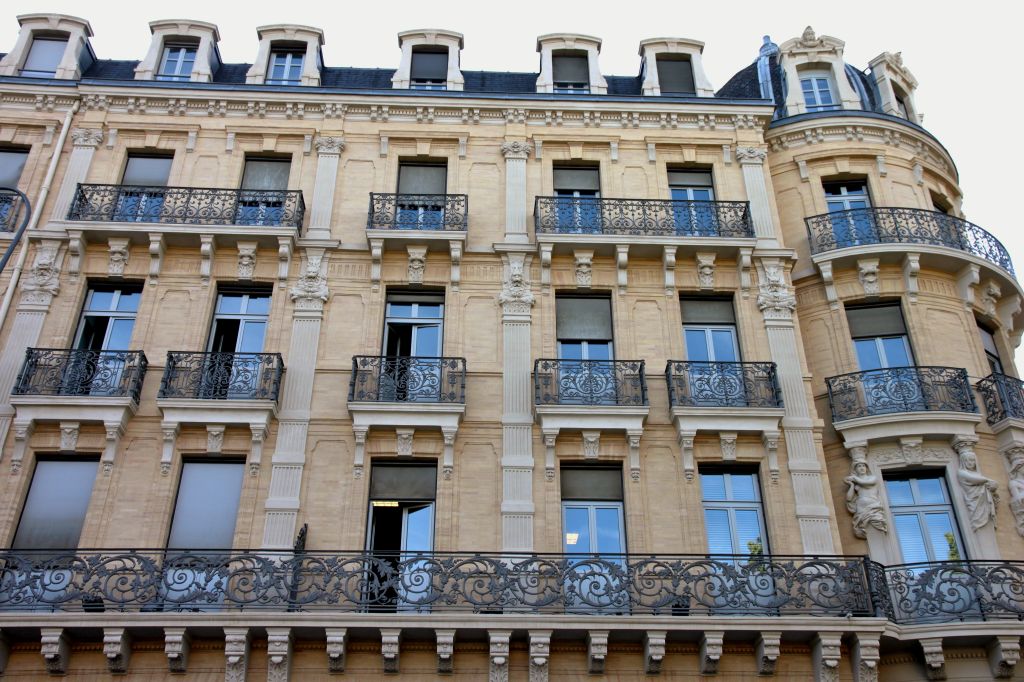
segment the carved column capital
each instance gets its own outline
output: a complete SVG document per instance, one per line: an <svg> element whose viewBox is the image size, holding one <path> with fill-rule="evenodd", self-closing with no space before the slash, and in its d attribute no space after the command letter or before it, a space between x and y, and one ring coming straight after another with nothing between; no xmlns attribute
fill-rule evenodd
<svg viewBox="0 0 1024 682"><path fill-rule="evenodd" d="M501 146L501 152L506 159L519 159L526 160L533 151L533 146L531 142L527 141L520 141L512 140L504 142Z"/></svg>
<svg viewBox="0 0 1024 682"><path fill-rule="evenodd" d="M314 145L319 155L339 155L345 148L346 144L343 136L321 136L316 137Z"/></svg>
<svg viewBox="0 0 1024 682"><path fill-rule="evenodd" d="M70 135L75 147L97 148L103 140L103 129L81 128L76 127L71 130Z"/></svg>

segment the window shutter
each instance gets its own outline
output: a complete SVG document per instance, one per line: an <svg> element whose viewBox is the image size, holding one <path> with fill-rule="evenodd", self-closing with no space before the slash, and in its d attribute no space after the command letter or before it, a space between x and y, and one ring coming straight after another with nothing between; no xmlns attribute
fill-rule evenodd
<svg viewBox="0 0 1024 682"><path fill-rule="evenodd" d="M567 55L556 55L552 56L553 76L554 83L589 83L589 69L587 56Z"/></svg>
<svg viewBox="0 0 1024 682"><path fill-rule="evenodd" d="M67 40L55 39L37 38L33 40L22 70L23 71L54 73L62 58L67 44Z"/></svg>
<svg viewBox="0 0 1024 682"><path fill-rule="evenodd" d="M398 189L398 194L446 194L447 169L446 165L427 165L405 164L400 166Z"/></svg>
<svg viewBox="0 0 1024 682"><path fill-rule="evenodd" d="M895 305L847 308L846 312L852 338L863 338L905 335L906 330L900 307Z"/></svg>
<svg viewBox="0 0 1024 682"><path fill-rule="evenodd" d="M126 165L122 181L123 185L162 186L166 186L172 161L171 157L135 156L130 156Z"/></svg>
<svg viewBox="0 0 1024 682"><path fill-rule="evenodd" d="M232 548L244 469L244 462L210 462L186 462L183 466L171 529L167 545L173 549L223 549Z"/></svg>
<svg viewBox="0 0 1024 682"><path fill-rule="evenodd" d="M676 171L670 170L668 173L668 181L670 186L701 187L707 187L709 188L713 186L712 175L711 171Z"/></svg>
<svg viewBox="0 0 1024 682"><path fill-rule="evenodd" d="M598 168L556 167L553 171L553 182L555 191L600 191L600 176Z"/></svg>
<svg viewBox="0 0 1024 682"><path fill-rule="evenodd" d="M13 543L14 549L69 549L77 547L97 471L98 461L94 460L41 460L37 462L29 492Z"/></svg>
<svg viewBox="0 0 1024 682"><path fill-rule="evenodd" d="M290 167L290 160L264 159L246 159L241 189L254 190L283 190L287 189Z"/></svg>
<svg viewBox="0 0 1024 682"><path fill-rule="evenodd" d="M7 187L16 188L20 179L28 155L28 151L12 150L0 151L0 187Z"/></svg>
<svg viewBox="0 0 1024 682"><path fill-rule="evenodd" d="M411 79L416 80L446 80L448 68L448 51L443 52L423 51L414 51L412 55L411 70Z"/></svg>
<svg viewBox="0 0 1024 682"><path fill-rule="evenodd" d="M682 298L680 302L682 319L683 324L720 324L731 325L735 324L735 314L732 299L696 298Z"/></svg>
<svg viewBox="0 0 1024 682"><path fill-rule="evenodd" d="M436 493L436 481L437 475L436 466L389 464L374 464L371 471L370 498L376 500L434 500Z"/></svg>
<svg viewBox="0 0 1024 682"><path fill-rule="evenodd" d="M681 59L668 58L664 56L658 56L656 60L660 89L663 94L696 94L694 76L691 62L689 58Z"/></svg>
<svg viewBox="0 0 1024 682"><path fill-rule="evenodd" d="M621 469L614 468L578 467L562 467L561 472L561 496L563 501L572 500L599 501L623 501L622 473Z"/></svg>
<svg viewBox="0 0 1024 682"><path fill-rule="evenodd" d="M556 331L558 339L593 340L613 340L610 299L598 297L567 297L556 297Z"/></svg>

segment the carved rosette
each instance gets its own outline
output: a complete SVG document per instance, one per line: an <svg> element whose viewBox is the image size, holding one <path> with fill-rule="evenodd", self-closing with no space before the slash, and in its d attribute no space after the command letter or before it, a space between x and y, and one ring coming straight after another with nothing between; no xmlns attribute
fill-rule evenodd
<svg viewBox="0 0 1024 682"><path fill-rule="evenodd" d="M526 160L533 151L533 145L528 141L506 141L501 146L501 151L506 159L517 159Z"/></svg>

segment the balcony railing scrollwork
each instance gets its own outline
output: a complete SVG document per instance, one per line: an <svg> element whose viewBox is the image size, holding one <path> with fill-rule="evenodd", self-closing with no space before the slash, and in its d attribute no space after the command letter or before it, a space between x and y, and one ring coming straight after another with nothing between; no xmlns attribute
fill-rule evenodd
<svg viewBox="0 0 1024 682"><path fill-rule="evenodd" d="M0 232L14 232L18 227L18 222L22 212L26 210L26 203L21 195L14 191L6 189L0 188Z"/></svg>
<svg viewBox="0 0 1024 682"><path fill-rule="evenodd" d="M988 261L1012 274L1014 269L1008 252L998 239L981 227L960 218L936 211L908 208L875 207L832 212L806 218L811 252L815 254L849 247L876 244L918 244L953 248L973 255Z"/></svg>
<svg viewBox="0 0 1024 682"><path fill-rule="evenodd" d="M398 230L466 231L468 218L468 196L460 194L413 194L371 193L367 225L367 229Z"/></svg>
<svg viewBox="0 0 1024 682"><path fill-rule="evenodd" d="M666 377L670 406L689 407L718 407L779 408L783 406L782 396L777 377L776 365L772 362L711 362L670 360L666 367Z"/></svg>
<svg viewBox="0 0 1024 682"><path fill-rule="evenodd" d="M353 402L393 402L461 404L465 402L466 362L464 358L445 357L353 356L348 401Z"/></svg>
<svg viewBox="0 0 1024 682"><path fill-rule="evenodd" d="M989 424L995 424L1006 419L1024 419L1024 383L1020 379L999 373L993 373L976 384L980 396L985 407L986 419Z"/></svg>
<svg viewBox="0 0 1024 682"><path fill-rule="evenodd" d="M158 398L212 399L231 400L277 400L284 368L281 355L276 353L187 352L169 351Z"/></svg>
<svg viewBox="0 0 1024 682"><path fill-rule="evenodd" d="M754 236L748 201L701 201L575 197L536 197L534 210L535 226L537 234L566 234L627 235L665 237L750 238Z"/></svg>
<svg viewBox="0 0 1024 682"><path fill-rule="evenodd" d="M121 185L79 184L67 218L72 221L182 224L187 225L222 225L302 228L305 209L302 192L297 190L260 190Z"/></svg>
<svg viewBox="0 0 1024 682"><path fill-rule="evenodd" d="M837 422L863 417L900 413L940 411L974 413L978 411L966 372L963 368L917 366L878 369L846 374L826 379L833 421Z"/></svg>
<svg viewBox="0 0 1024 682"><path fill-rule="evenodd" d="M648 404L644 361L632 360L603 361L602 360L537 359L534 366L535 396L535 405L591 405L614 406L643 406Z"/></svg>
<svg viewBox="0 0 1024 682"><path fill-rule="evenodd" d="M13 389L13 395L118 397L130 397L135 403L139 402L142 384L149 364L143 351L29 348Z"/></svg>
<svg viewBox="0 0 1024 682"><path fill-rule="evenodd" d="M889 619L900 623L918 623L1007 619L1024 620L1024 562L996 561L955 561L907 564L885 567L886 582L891 596Z"/></svg>

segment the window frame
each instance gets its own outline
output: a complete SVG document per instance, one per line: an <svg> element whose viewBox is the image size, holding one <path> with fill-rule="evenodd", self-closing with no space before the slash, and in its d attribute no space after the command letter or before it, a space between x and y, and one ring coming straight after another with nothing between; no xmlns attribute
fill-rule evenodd
<svg viewBox="0 0 1024 682"><path fill-rule="evenodd" d="M812 113L841 110L843 105L837 99L838 90L835 83L833 73L828 69L806 69L798 72L800 90L803 104L806 111ZM825 85L824 92L828 94L830 102L826 103L821 102L822 81ZM808 101L809 94L813 94L813 102ZM811 88L809 93L806 84L810 84Z"/></svg>
<svg viewBox="0 0 1024 682"><path fill-rule="evenodd" d="M730 556L767 556L771 555L768 527L764 506L764 496L761 487L761 478L759 472L753 469L711 466L698 468L701 485L701 497L702 519L705 531L705 539L708 544L708 554L714 556L710 549L710 536L708 535L707 510L726 510L728 514L730 541L734 551L739 544L735 519L735 511L756 511L759 526L761 550L759 554L754 552L732 552ZM732 475L753 476L755 500L738 500L732 498ZM706 488L704 484L705 476L722 476L726 499L722 500L706 499L705 494Z"/></svg>
<svg viewBox="0 0 1024 682"><path fill-rule="evenodd" d="M882 479L886 495L887 510L892 519L892 536L901 564L914 563L906 560L896 521L897 515L916 516L919 529L922 533L923 545L928 562L937 562L969 560L968 547L959 520L945 470L940 468L932 470L918 470L883 473ZM935 558L935 548L930 545L924 516L940 512L947 514L960 556L955 559L948 558L940 559ZM920 480L938 480L945 499L944 503L928 503L916 502L919 487L916 483ZM915 503L908 505L893 504L888 485L889 481L909 481Z"/></svg>
<svg viewBox="0 0 1024 682"><path fill-rule="evenodd" d="M70 36L64 36L44 35L34 34L26 52L25 59L22 66L19 70L19 76L37 78L55 78L68 46L70 40ZM32 57L32 52L34 47L37 42L63 43L64 47L53 66L53 70L32 69L28 68L29 61Z"/></svg>
<svg viewBox="0 0 1024 682"><path fill-rule="evenodd" d="M190 81L198 55L198 45L194 43L171 41L167 41L163 47L157 72L154 76L154 80L161 81L174 81L181 82ZM173 73L167 71L170 56L173 49L178 52ZM182 73L182 66L186 63L190 63L188 73ZM191 52L191 60L187 59L187 55L182 52Z"/></svg>
<svg viewBox="0 0 1024 682"><path fill-rule="evenodd" d="M432 46L417 46L412 49L410 58L409 89L420 90L431 90L440 91L447 90L447 72L449 67L450 55L450 51L446 48L436 48ZM414 74L416 70L415 63L418 54L443 54L445 58L445 76L442 78L416 78Z"/></svg>
<svg viewBox="0 0 1024 682"><path fill-rule="evenodd" d="M302 84L302 74L306 53L304 48L298 47L286 47L282 46L272 48L268 57L268 66L264 82L267 85L297 86ZM278 79L273 76L276 65L276 59L280 56L284 56L283 72L286 76L297 66L298 72L295 78L283 77Z"/></svg>
<svg viewBox="0 0 1024 682"><path fill-rule="evenodd" d="M555 50L551 56L551 62L552 92L555 94L590 94L590 56L585 51L563 50ZM556 60L568 58L583 59L586 65L587 75L586 80L580 81L560 81L556 79Z"/></svg>

